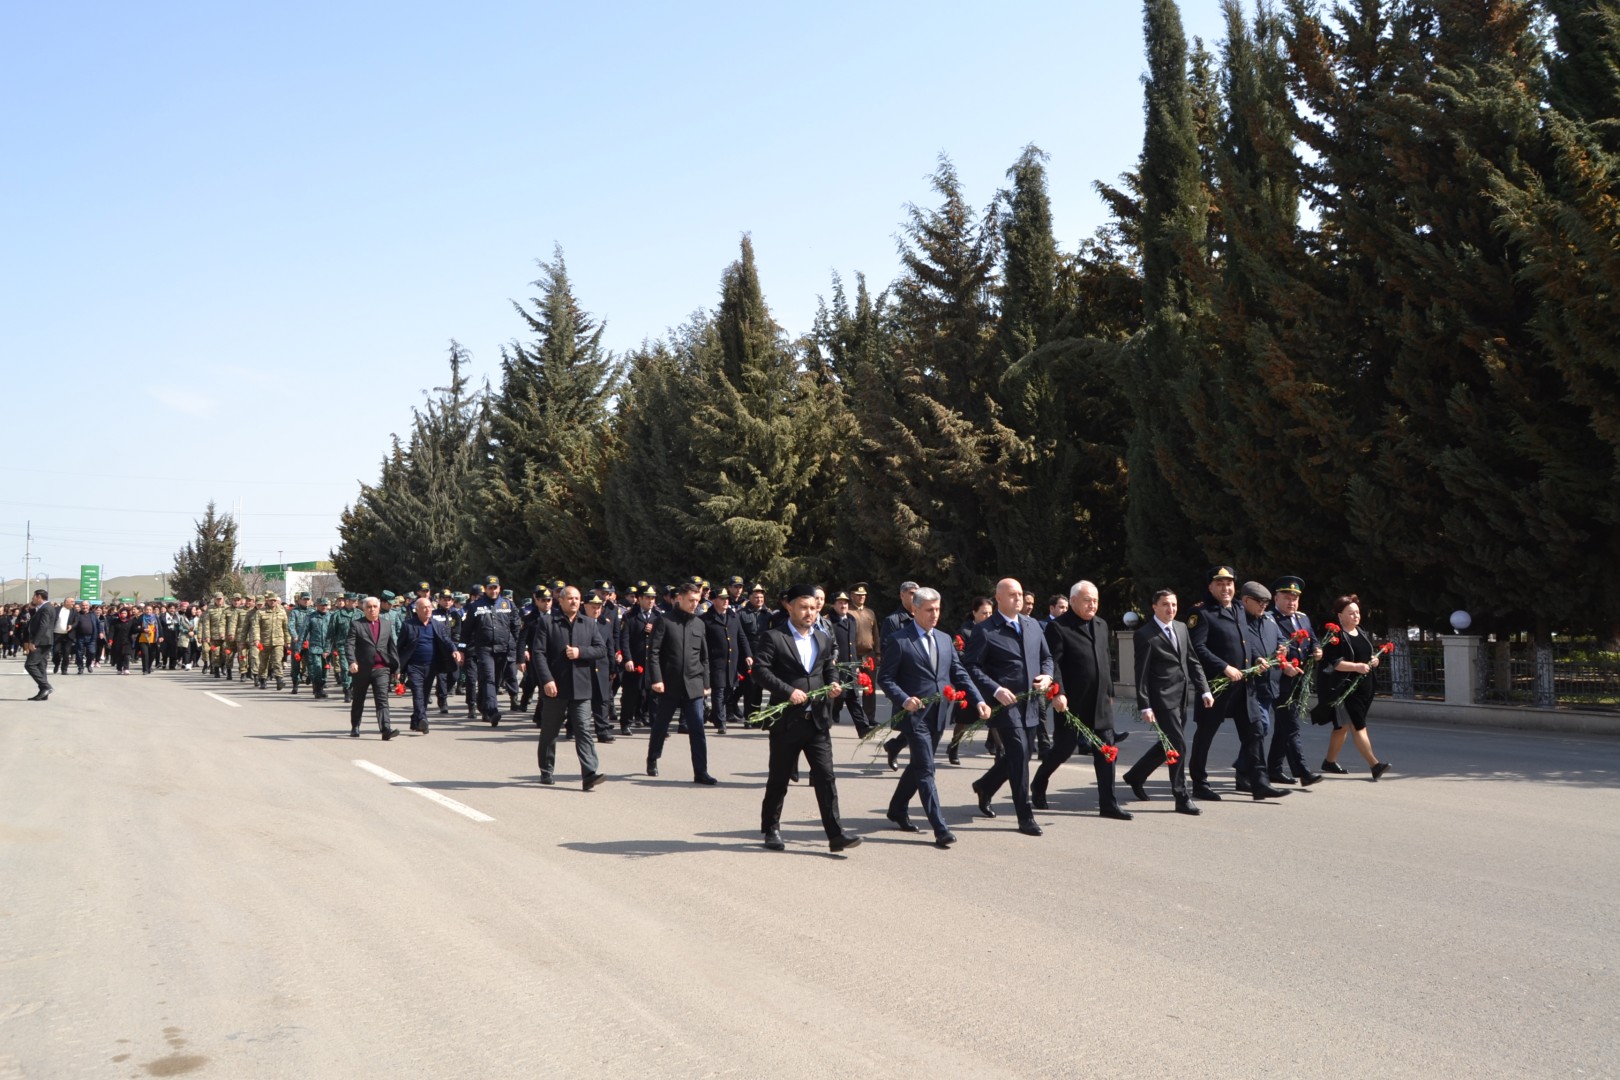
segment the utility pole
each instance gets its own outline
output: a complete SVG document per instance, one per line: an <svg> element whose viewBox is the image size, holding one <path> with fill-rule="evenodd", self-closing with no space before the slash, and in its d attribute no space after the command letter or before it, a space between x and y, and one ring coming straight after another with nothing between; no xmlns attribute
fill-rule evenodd
<svg viewBox="0 0 1620 1080"><path fill-rule="evenodd" d="M24 558L25 570L23 581L24 600L28 600L28 583L32 580L31 571L31 562L36 561L43 561L32 556L31 551L31 519L25 525L25 554Z"/></svg>

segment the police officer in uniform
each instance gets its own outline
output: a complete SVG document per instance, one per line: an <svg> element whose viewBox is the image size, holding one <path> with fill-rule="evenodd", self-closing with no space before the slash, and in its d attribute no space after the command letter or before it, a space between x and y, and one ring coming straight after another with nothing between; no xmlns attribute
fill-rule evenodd
<svg viewBox="0 0 1620 1080"><path fill-rule="evenodd" d="M1194 800L1220 801L1221 796L1209 786L1207 768L1208 753L1222 722L1232 717L1242 742L1258 735L1259 724L1251 720L1250 694L1240 685L1243 669L1258 661L1256 638L1247 631L1245 613L1235 599L1237 584L1231 567L1217 564L1207 572L1207 594L1188 615L1187 624L1195 658L1202 664L1208 681L1222 676L1235 682L1225 692L1215 696L1213 706L1199 702L1194 711L1195 729L1189 761ZM1259 797L1282 794L1263 782L1254 792Z"/></svg>
<svg viewBox="0 0 1620 1080"><path fill-rule="evenodd" d="M306 679L309 683L315 698L320 700L328 698L325 688L327 665L327 657L331 649L331 629L333 624L328 599L323 596L316 601L314 610L305 618L301 643L301 650Z"/></svg>
<svg viewBox="0 0 1620 1080"><path fill-rule="evenodd" d="M835 646L835 663L843 671L850 671L858 663L856 641L860 624L850 610L850 593L840 591L833 596L833 613L826 618L827 627ZM841 711L848 711L859 737L864 737L869 729L860 688L856 684L832 703L831 721L838 724ZM897 733L898 742L904 747L905 737ZM875 680L876 670L868 674Z"/></svg>
<svg viewBox="0 0 1620 1080"><path fill-rule="evenodd" d="M647 670L649 663L648 649L655 625L661 617L656 608L656 590L647 582L639 582L628 590L627 595L636 600L636 605L621 622L619 640L615 649L622 658L621 682L624 689L620 715L620 734L630 734L631 723L643 726L650 725L652 704Z"/></svg>
<svg viewBox="0 0 1620 1080"><path fill-rule="evenodd" d="M1304 755L1300 719L1309 695L1309 687L1300 685L1306 674L1290 676L1285 672L1280 674L1272 737L1267 758L1267 777L1272 785L1290 785L1297 783L1307 788L1321 781L1323 775L1310 771ZM1323 651L1309 617L1299 610L1304 583L1302 578L1290 575L1279 578L1271 587L1273 595L1273 615L1288 646L1287 657L1293 664L1303 666L1320 660ZM1295 634L1303 631L1305 638L1295 641Z"/></svg>
<svg viewBox="0 0 1620 1080"><path fill-rule="evenodd" d="M448 589L441 589L438 595L436 608L431 618L442 623L447 640L457 644L461 639L460 623L463 614L455 604L455 595ZM437 673L434 680L434 688L438 712L440 716L449 715L448 696L454 682L459 676L459 663L456 671L442 670Z"/></svg>
<svg viewBox="0 0 1620 1080"><path fill-rule="evenodd" d="M730 607L730 592L723 590L712 597L710 610L700 617L704 620L710 670L710 693L707 704L706 722L713 724L718 734L727 734L727 720L732 717L741 687L739 679L753 663L753 654L739 614Z"/></svg>
<svg viewBox="0 0 1620 1080"><path fill-rule="evenodd" d="M502 595L499 577L491 575L484 581L484 595L469 603L465 623L472 661L477 677L478 710L492 727L498 726L500 718L499 690L513 672L522 626L520 614L509 598ZM514 679L509 689L512 708L516 711L516 687Z"/></svg>
<svg viewBox="0 0 1620 1080"><path fill-rule="evenodd" d="M760 640L770 626L771 612L766 603L766 590L762 584L756 583L749 588L746 601L739 612L739 618L750 647L750 654L757 657ZM749 675L743 686L743 717L750 716L760 708L763 700L763 685L751 669Z"/></svg>
<svg viewBox="0 0 1620 1080"><path fill-rule="evenodd" d="M545 584L534 586L530 600L520 610L521 629L519 641L519 656L528 656L537 619L549 616L552 610L552 592ZM538 686L538 665L527 663L520 684L519 710L527 712L534 693Z"/></svg>

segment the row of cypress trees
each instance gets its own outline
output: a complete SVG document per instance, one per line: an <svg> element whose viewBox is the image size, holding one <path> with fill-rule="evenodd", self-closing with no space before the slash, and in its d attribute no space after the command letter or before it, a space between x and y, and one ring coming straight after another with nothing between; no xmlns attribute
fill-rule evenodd
<svg viewBox="0 0 1620 1080"><path fill-rule="evenodd" d="M834 279L809 331L793 338L771 318L749 239L721 276L717 306L620 357L602 347L602 327L576 299L561 252L543 264L536 297L516 306L524 336L502 350L498 387L472 389L464 350L452 342L450 386L436 390L343 519L337 560L345 581L375 589L415 580L466 581L492 569L517 579L741 573L779 584L796 577L937 584L956 605L1008 573L1042 593L1089 576L1113 611L1164 585L1195 591L1209 561L1233 563L1244 576L1304 575L1316 595L1355 589L1393 624L1439 624L1459 606L1493 629L1611 629L1619 584L1600 570L1620 555L1620 247L1620 0L1352 0L1325 13L1306 0L1246 12L1231 0L1219 49L1186 40L1174 0L1145 0L1144 148L1136 168L1099 190L1113 213L1110 225L1066 252L1054 236L1044 154L1027 147L989 208L971 207L951 161L940 158L929 199L902 224L899 277L884 290Z"/></svg>

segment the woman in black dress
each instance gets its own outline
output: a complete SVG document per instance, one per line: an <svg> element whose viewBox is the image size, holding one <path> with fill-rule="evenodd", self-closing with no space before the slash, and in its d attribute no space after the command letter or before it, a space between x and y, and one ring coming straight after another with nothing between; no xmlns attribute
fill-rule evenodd
<svg viewBox="0 0 1620 1080"><path fill-rule="evenodd" d="M1392 766L1376 757L1366 730L1368 713L1375 696L1376 684L1373 673L1381 661L1380 651L1360 628L1361 614L1358 595L1339 596L1332 606L1332 620L1342 628L1335 636L1329 631L1326 638L1337 637L1337 643L1325 644L1319 667L1319 702L1313 719L1318 723L1332 722L1333 728L1322 770L1329 773L1346 774L1347 770L1336 761L1348 735L1352 736L1357 749L1371 767L1373 781L1377 780ZM1331 707L1348 689L1349 693L1335 709Z"/></svg>
<svg viewBox="0 0 1620 1080"><path fill-rule="evenodd" d="M126 607L120 610L116 618L110 621L108 628L108 637L110 644L111 659L118 674L126 676L129 672L132 638L137 625L132 622L130 610Z"/></svg>

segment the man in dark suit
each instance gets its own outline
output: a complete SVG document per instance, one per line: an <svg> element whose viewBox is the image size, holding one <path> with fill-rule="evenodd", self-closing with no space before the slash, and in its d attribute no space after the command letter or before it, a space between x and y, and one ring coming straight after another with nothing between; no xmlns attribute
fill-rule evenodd
<svg viewBox="0 0 1620 1080"><path fill-rule="evenodd" d="M1047 622L1044 632L1062 692L1054 699L1054 738L1032 782L1033 806L1045 810L1047 789L1051 776L1079 747L1081 736L1062 715L1068 711L1093 730L1107 744L1115 744L1108 624L1097 615L1099 596L1096 586L1087 580L1075 583L1063 611ZM1130 820L1133 815L1119 807L1114 790L1115 765L1100 750L1091 749L1098 786L1100 815L1118 820Z"/></svg>
<svg viewBox="0 0 1620 1080"><path fill-rule="evenodd" d="M678 586L670 610L654 623L648 650L651 690L656 696L646 772L650 776L658 776L658 761L668 735L669 723L678 710L688 736L695 783L708 786L718 782L708 773L703 709L712 669L706 622L696 613L703 589L699 583L690 580Z"/></svg>
<svg viewBox="0 0 1620 1080"><path fill-rule="evenodd" d="M906 813L913 794L918 796L934 833L936 846L947 848L957 840L943 818L935 782L935 756L943 731L956 712L955 702L942 699L947 685L964 692L981 720L989 719L990 710L960 659L949 636L937 629L941 605L940 593L932 588L918 588L911 594L913 625L894 634L884 645L877 683L894 708L894 728L910 748L910 760L891 798L887 816L901 831L918 832Z"/></svg>
<svg viewBox="0 0 1620 1080"><path fill-rule="evenodd" d="M453 673L462 658L449 636L448 622L435 618L431 601L425 596L416 599L413 605L412 617L402 624L397 643L397 650L403 665L405 679L412 696L411 730L428 734L427 706L435 680L441 673Z"/></svg>
<svg viewBox="0 0 1620 1080"><path fill-rule="evenodd" d="M584 790L591 791L607 778L599 769L592 713L596 661L606 658L608 651L599 620L583 614L580 589L567 585L556 594L557 611L549 618L537 621L531 635L531 662L539 666L541 733L537 754L541 785L553 784L557 737L566 722L571 727Z"/></svg>
<svg viewBox="0 0 1620 1080"><path fill-rule="evenodd" d="M1005 751L988 772L973 784L982 816L996 817L989 804L1004 783L1011 781L1019 832L1035 837L1043 833L1034 819L1029 786L1029 763L1032 729L1039 724L1038 702L1031 699L1045 693L1052 682L1053 661L1039 624L1022 612L1024 597L1021 583L1009 577L997 583L995 601L998 612L975 627L962 660L982 696L1002 706L989 720L990 728L999 734Z"/></svg>
<svg viewBox="0 0 1620 1080"><path fill-rule="evenodd" d="M839 853L862 842L859 836L845 831L840 823L830 740L830 700L842 695L842 687L837 683L833 641L819 626L815 586L804 584L792 586L783 596L783 608L788 614L788 624L763 632L753 671L771 696L771 704L787 703L788 709L770 728L768 777L762 807L764 846L774 851L786 848L778 827L786 792L802 752L831 850ZM826 694L812 700L808 695L830 687Z"/></svg>
<svg viewBox="0 0 1620 1080"><path fill-rule="evenodd" d="M621 621L618 651L622 656L623 671L621 677L623 700L619 714L621 734L630 735L632 724L646 725L650 723L653 698L649 690L647 673L650 662L649 653L652 630L661 617L655 609L655 590L643 581L629 587L628 594L637 604Z"/></svg>
<svg viewBox="0 0 1620 1080"><path fill-rule="evenodd" d="M36 683L37 693L29 701L46 701L53 690L46 673L56 641L55 628L58 612L57 607L49 602L47 590L40 589L33 593L33 607L29 617L24 645L26 670Z"/></svg>
<svg viewBox="0 0 1620 1080"><path fill-rule="evenodd" d="M399 733L390 723L388 694L400 665L395 636L390 627L380 619L381 603L378 597L370 596L363 601L361 618L351 624L347 637L350 674L356 680L351 704L351 737L359 737L361 718L364 708L367 686L370 690L383 741L389 741Z"/></svg>
<svg viewBox="0 0 1620 1080"><path fill-rule="evenodd" d="M1287 790L1273 787L1266 781L1264 740L1272 725L1282 675L1276 658L1279 652L1286 653L1285 640L1279 625L1269 610L1273 594L1257 581L1246 581L1239 589L1239 604L1243 612L1246 658L1245 667L1264 665L1267 669L1246 678L1226 692L1244 694L1237 725L1241 749L1234 766L1237 775L1235 788L1257 800L1290 794Z"/></svg>
<svg viewBox="0 0 1620 1080"><path fill-rule="evenodd" d="M727 719L739 714L742 686L740 678L752 664L753 656L739 613L732 608L730 594L723 590L713 596L711 607L702 617L707 637L708 659L710 667L708 717L719 734L726 734Z"/></svg>
<svg viewBox="0 0 1620 1080"><path fill-rule="evenodd" d="M1195 656L1187 627L1175 619L1179 603L1174 591L1161 590L1153 596L1153 617L1142 624L1134 634L1137 707L1144 721L1159 727L1178 754L1178 761L1170 766L1170 779L1177 812L1195 816L1201 812L1186 788L1184 757L1186 753L1184 727L1196 699L1208 707L1214 703L1201 664ZM1124 777L1137 800L1149 800L1143 786L1149 775L1167 760L1163 743L1156 739L1152 746Z"/></svg>

